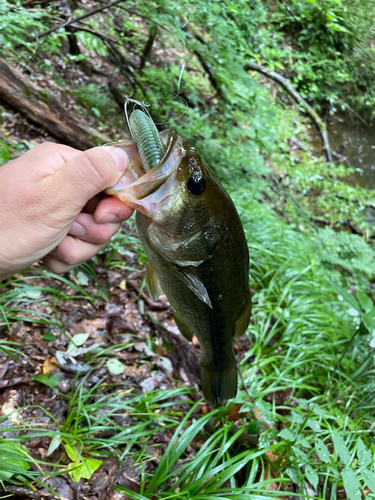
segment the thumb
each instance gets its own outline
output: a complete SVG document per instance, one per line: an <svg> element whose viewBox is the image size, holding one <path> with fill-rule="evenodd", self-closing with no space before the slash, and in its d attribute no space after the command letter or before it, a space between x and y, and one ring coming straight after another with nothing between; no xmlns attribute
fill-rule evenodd
<svg viewBox="0 0 375 500"><path fill-rule="evenodd" d="M128 165L128 155L122 148L109 147L98 147L90 149L74 157L59 169L56 172L52 177L56 177L53 181L58 183L59 191L69 204L77 210L81 210L88 201L103 190L116 184L122 176Z"/></svg>

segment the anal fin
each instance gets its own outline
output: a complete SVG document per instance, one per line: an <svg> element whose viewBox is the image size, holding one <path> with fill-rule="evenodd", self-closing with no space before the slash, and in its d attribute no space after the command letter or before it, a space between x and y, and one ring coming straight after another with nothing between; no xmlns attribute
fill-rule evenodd
<svg viewBox="0 0 375 500"><path fill-rule="evenodd" d="M173 316L177 326L182 335L190 342L192 341L193 335L192 329L183 323L183 322L173 310Z"/></svg>

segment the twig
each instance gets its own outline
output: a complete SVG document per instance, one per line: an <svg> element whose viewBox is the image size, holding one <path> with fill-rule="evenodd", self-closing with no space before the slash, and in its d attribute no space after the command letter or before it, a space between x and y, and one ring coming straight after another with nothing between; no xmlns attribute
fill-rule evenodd
<svg viewBox="0 0 375 500"><path fill-rule="evenodd" d="M21 486L14 485L8 484L2 484L2 487L3 491L11 493L18 496L26 496L30 498L39 499L41 495L40 492L31 490L31 489ZM1 493L1 488L0 491Z"/></svg>
<svg viewBox="0 0 375 500"><path fill-rule="evenodd" d="M252 62L244 64L245 71L254 70L262 73L281 84L294 99L304 107L306 112L315 123L320 133L323 143L323 148L327 157L327 161L331 162L333 161L331 148L329 142L326 126L315 111L297 91L292 85L289 80L278 73L266 67Z"/></svg>
<svg viewBox="0 0 375 500"><path fill-rule="evenodd" d="M96 8L89 11L82 15L68 21L62 24L49 29L34 37L33 40L37 40L54 32L59 30L60 28L65 27L78 22L95 14L102 11L112 7L127 0L115 0L110 3Z"/></svg>

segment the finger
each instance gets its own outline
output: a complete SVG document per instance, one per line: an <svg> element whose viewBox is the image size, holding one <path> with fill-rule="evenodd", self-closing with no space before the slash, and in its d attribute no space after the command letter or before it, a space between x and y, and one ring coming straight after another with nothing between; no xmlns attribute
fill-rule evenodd
<svg viewBox="0 0 375 500"><path fill-rule="evenodd" d="M63 209L65 218L68 214L74 214L73 216L83 208L90 199L105 189L117 183L127 166L128 161L128 157L125 151L119 148L109 148L97 147L80 154L72 159L51 176L44 180L45 182L44 189L48 190L50 200L54 197L58 203L56 215L58 216Z"/></svg>
<svg viewBox="0 0 375 500"><path fill-rule="evenodd" d="M66 266L71 269L88 260L95 255L107 245L108 241L100 245L96 245L86 242L80 240L68 235L60 243L53 252L51 252L43 258L43 263L51 269L50 264L55 261L57 261L65 265L59 267L64 270L58 272L65 272ZM53 270L57 268L55 264Z"/></svg>
<svg viewBox="0 0 375 500"><path fill-rule="evenodd" d="M72 224L68 234L85 242L97 245L108 243L111 237L117 232L120 227L120 222L103 224L97 224L91 214L84 213L80 213Z"/></svg>
<svg viewBox="0 0 375 500"><path fill-rule="evenodd" d="M100 193L89 200L87 203L83 208L83 212L92 214L95 212L96 208L98 205L103 196L101 193Z"/></svg>
<svg viewBox="0 0 375 500"><path fill-rule="evenodd" d="M95 222L100 225L100 224L123 221L128 220L133 213L133 209L123 203L119 200L112 197L108 197L101 200L98 204L93 215Z"/></svg>

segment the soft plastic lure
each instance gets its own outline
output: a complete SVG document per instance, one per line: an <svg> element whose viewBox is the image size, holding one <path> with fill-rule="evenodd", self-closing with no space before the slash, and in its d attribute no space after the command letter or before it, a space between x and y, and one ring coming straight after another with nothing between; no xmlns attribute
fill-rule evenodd
<svg viewBox="0 0 375 500"><path fill-rule="evenodd" d="M139 109L135 109L130 116L129 122L132 136L136 146L143 165L146 171L150 170L155 165L160 162L164 155L164 145L161 139L158 131L153 121L149 115Z"/></svg>

